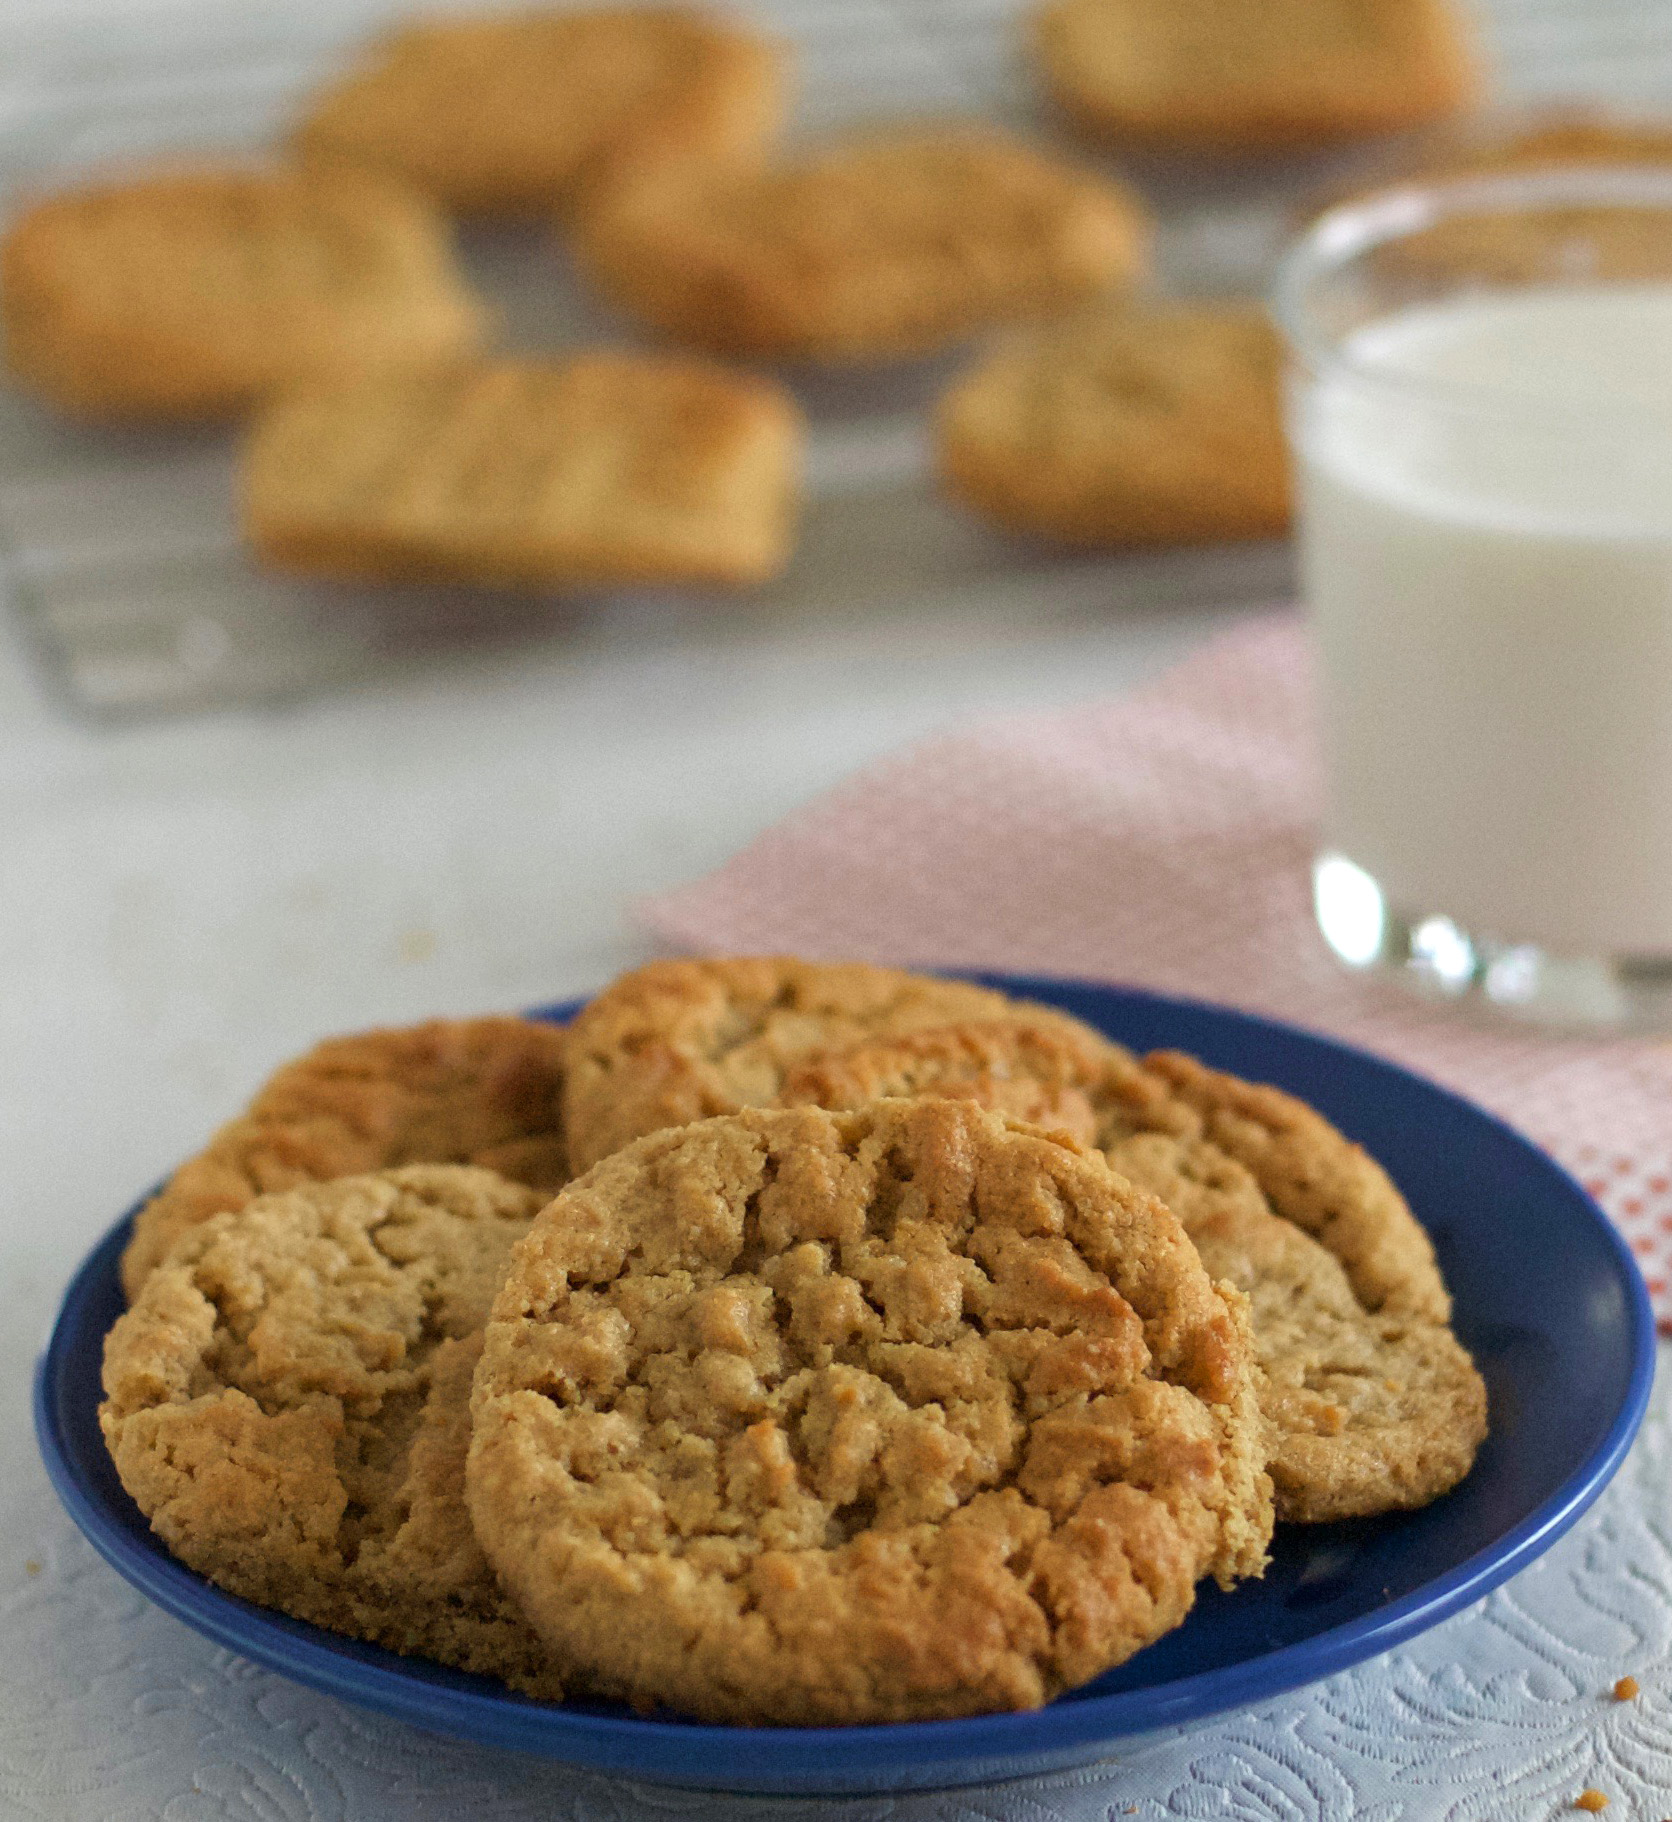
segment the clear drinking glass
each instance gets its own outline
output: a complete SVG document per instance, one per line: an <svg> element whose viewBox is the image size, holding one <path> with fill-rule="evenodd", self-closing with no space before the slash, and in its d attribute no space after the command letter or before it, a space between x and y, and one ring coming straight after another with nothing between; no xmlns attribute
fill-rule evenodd
<svg viewBox="0 0 1672 1822"><path fill-rule="evenodd" d="M1313 876L1318 923L1332 950L1352 967L1389 970L1439 996L1482 1001L1542 1024L1606 1030L1672 1028L1672 172L1596 168L1433 183L1391 192L1325 214L1289 253L1276 282L1275 310L1290 347L1289 424L1296 465L1302 585L1318 656L1327 821Z"/></svg>

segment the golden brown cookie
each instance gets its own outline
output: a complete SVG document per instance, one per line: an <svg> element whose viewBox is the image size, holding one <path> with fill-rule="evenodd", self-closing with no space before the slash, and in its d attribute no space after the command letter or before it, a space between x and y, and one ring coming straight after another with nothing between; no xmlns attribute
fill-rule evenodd
<svg viewBox="0 0 1672 1822"><path fill-rule="evenodd" d="M65 411L88 417L211 417L236 413L276 389L317 376L425 366L469 352L481 341L488 319L454 264L448 229L428 202L391 181L342 170L232 168L156 174L67 192L31 206L12 224L0 249L0 298L10 370L19 381Z"/></svg>
<svg viewBox="0 0 1672 1822"><path fill-rule="evenodd" d="M843 1038L794 1062L784 1071L777 1104L851 1111L879 1099L930 1096L970 1100L987 1110L1069 1135L1082 1146L1095 1149L1107 1115L1106 1072L1128 1061L1134 1078L1141 1078L1136 1062L1089 1030L1029 1021L1033 1008L1006 1006L1002 1017L978 1017L859 1040Z"/></svg>
<svg viewBox="0 0 1672 1822"><path fill-rule="evenodd" d="M1261 308L1235 305L1167 305L1122 311L1032 333L990 355L952 387L938 407L936 444L941 477L953 495L1005 528L1088 546L1158 545L1275 537L1286 533L1290 516L1289 464L1280 415L1278 338Z"/></svg>
<svg viewBox="0 0 1672 1822"><path fill-rule="evenodd" d="M1281 1519L1321 1521L1425 1505L1466 1475L1486 1428L1485 1391L1472 1362L1449 1329L1449 1302L1426 1236L1381 1168L1302 1102L1168 1053L1140 1063L1121 1047L1064 1025L1032 1027L1015 1019L918 1031L809 1057L785 1074L783 1102L852 1109L885 1095L953 1095L1066 1131L1101 1150L1114 1169L1165 1202L1183 1223L1211 1276L1233 1283L1250 1298L1264 1409L1273 1427L1272 1475Z"/></svg>
<svg viewBox="0 0 1672 1822"><path fill-rule="evenodd" d="M490 1322L474 1395L467 1496L482 1547L561 1662L600 1691L722 1722L891 1722L1036 1705L1120 1662L1185 1618L1200 1577L1260 1572L1272 1519L1243 1299L1210 1283L1175 1218L1072 1143L953 1100L884 1101L854 1113L755 1109L654 1135L607 1159L550 1203L518 1252Z"/></svg>
<svg viewBox="0 0 1672 1822"><path fill-rule="evenodd" d="M240 500L245 535L258 557L278 568L336 577L545 587L658 582L741 585L767 580L785 566L792 550L799 491L801 420L788 396L769 382L687 361L592 352L562 361L500 361L298 392L276 403L254 426L246 452Z"/></svg>
<svg viewBox="0 0 1672 1822"><path fill-rule="evenodd" d="M1655 166L1672 163L1672 119L1622 116L1571 110L1556 110L1536 116L1500 133L1479 132L1448 156L1423 164L1423 175L1493 174L1514 171L1597 165Z"/></svg>
<svg viewBox="0 0 1672 1822"><path fill-rule="evenodd" d="M315 101L293 136L301 152L391 171L451 208L470 213L546 213L571 204L579 193L663 162L728 161L757 152L777 133L789 100L786 58L778 46L720 19L681 6L533 12L407 24L368 49L362 63Z"/></svg>
<svg viewBox="0 0 1672 1822"><path fill-rule="evenodd" d="M776 1102L789 1069L811 1054L963 1020L1005 1019L1021 1007L1002 993L970 984L858 963L821 963L790 957L660 960L621 976L584 1008L567 1029L565 1127L576 1174L624 1144L663 1127ZM1075 1022L1049 1009L1026 1007L1030 1020L1072 1026Z"/></svg>
<svg viewBox="0 0 1672 1822"><path fill-rule="evenodd" d="M1210 1276L1233 1284L1248 1296L1263 1379L1259 1400L1274 1433L1270 1463L1280 1519L1321 1522L1424 1506L1466 1476L1486 1431L1486 1390L1468 1354L1444 1322L1413 1317L1394 1308L1367 1309L1357 1297L1341 1259L1292 1221L1278 1214L1252 1174L1209 1140L1142 1132L1111 1144L1104 1153L1115 1170L1166 1202L1187 1229Z"/></svg>
<svg viewBox="0 0 1672 1822"><path fill-rule="evenodd" d="M414 1027L375 1030L328 1040L282 1068L265 1084L243 1114L220 1129L203 1152L182 1165L138 1216L122 1262L122 1282L130 1301L179 1235L216 1213L241 1208L257 1195L348 1175L417 1163L473 1163L550 1192L568 1179L560 1102L564 1035L549 1023L491 1015L465 1020L433 1020Z"/></svg>
<svg viewBox="0 0 1672 1822"><path fill-rule="evenodd" d="M769 169L675 173L620 188L581 222L576 245L583 270L620 308L677 339L719 352L841 362L893 357L933 350L995 324L1049 315L1127 286L1142 274L1149 232L1141 205L1123 187L985 127L948 124L853 135Z"/></svg>
<svg viewBox="0 0 1672 1822"><path fill-rule="evenodd" d="M1344 202L1360 201L1387 188L1454 178L1605 166L1654 166L1672 163L1672 118L1618 115L1595 109L1556 107L1521 110L1463 122L1424 137L1414 146L1404 144L1352 181L1311 198L1301 212L1303 220Z"/></svg>
<svg viewBox="0 0 1672 1822"><path fill-rule="evenodd" d="M1388 163L1373 181L1327 199L1330 204L1371 202L1383 190L1473 179L1522 178L1521 195L1495 206L1454 196L1430 224L1412 229L1405 222L1396 236L1366 253L1370 272L1393 291L1424 295L1437 289L1659 280L1672 262L1672 233L1664 206L1619 195L1586 201L1584 172L1617 166L1662 167L1672 163L1672 123L1559 113L1512 127L1501 123L1454 136L1419 159ZM1560 195L1564 173L1582 194ZM1554 193L1538 194L1546 174L1555 179ZM1315 216L1327 201L1318 197L1302 215Z"/></svg>
<svg viewBox="0 0 1672 1822"><path fill-rule="evenodd" d="M1033 45L1052 95L1077 123L1100 136L1177 146L1229 150L1297 147L1410 127L1458 113L1475 99L1481 83L1459 18L1448 0L1050 0L1034 18Z"/></svg>
<svg viewBox="0 0 1672 1822"><path fill-rule="evenodd" d="M1275 1211L1321 1241L1341 1263L1358 1299L1368 1309L1425 1321L1449 1321L1451 1303L1427 1236L1382 1166L1304 1102L1275 1088L1212 1070L1183 1052L1157 1052L1145 1058L1145 1070L1161 1079L1179 1104L1199 1118L1201 1134L1248 1170Z"/></svg>
<svg viewBox="0 0 1672 1822"><path fill-rule="evenodd" d="M473 1537L463 1497L470 1380L481 1345L482 1325L515 1241L527 1231L543 1197L481 1169L424 1166L281 1191L203 1224L180 1240L106 1339L101 1427L123 1485L173 1554L230 1592L337 1631L503 1679L544 1697L561 1693L547 1653L501 1592Z"/></svg>

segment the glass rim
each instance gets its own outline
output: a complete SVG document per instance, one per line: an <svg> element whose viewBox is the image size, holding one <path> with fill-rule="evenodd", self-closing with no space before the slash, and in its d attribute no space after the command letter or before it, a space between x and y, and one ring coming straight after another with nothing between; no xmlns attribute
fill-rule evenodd
<svg viewBox="0 0 1672 1822"><path fill-rule="evenodd" d="M1442 381L1361 360L1348 353L1340 340L1319 329L1306 299L1311 285L1369 252L1459 216L1536 214L1539 210L1588 205L1659 208L1672 224L1672 166L1622 164L1581 166L1415 180L1332 206L1301 232L1280 257L1269 292L1269 309L1289 352L1315 378L1335 377L1460 408L1506 412L1536 407L1541 415L1594 421L1646 418L1665 425L1667 414L1633 400L1551 400L1506 388L1449 379ZM1665 282L1672 293L1671 261ZM1523 289L1558 289L1557 283Z"/></svg>

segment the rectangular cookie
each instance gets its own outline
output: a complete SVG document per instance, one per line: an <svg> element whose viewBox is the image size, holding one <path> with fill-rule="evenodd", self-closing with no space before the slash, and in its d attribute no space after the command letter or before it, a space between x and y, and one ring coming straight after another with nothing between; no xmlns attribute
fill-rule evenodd
<svg viewBox="0 0 1672 1822"><path fill-rule="evenodd" d="M474 214L547 213L568 207L579 190L612 180L622 169L665 161L727 159L756 151L778 131L788 100L786 58L776 44L734 25L682 6L530 12L405 25L369 48L355 69L316 98L292 136L303 155L347 160L396 173L450 207Z"/></svg>
<svg viewBox="0 0 1672 1822"><path fill-rule="evenodd" d="M1033 47L1052 97L1078 125L1102 138L1224 150L1299 147L1409 128L1458 113L1477 98L1481 82L1462 21L1449 0L1048 0L1034 18Z"/></svg>
<svg viewBox="0 0 1672 1822"><path fill-rule="evenodd" d="M328 576L541 586L662 582L745 584L767 579L786 564L792 547L801 445L801 419L787 395L769 382L683 361L595 351L559 362L505 360L303 392L278 402L254 425L244 460L240 506L245 535L259 557L277 567Z"/></svg>
<svg viewBox="0 0 1672 1822"><path fill-rule="evenodd" d="M982 124L949 122L848 135L780 166L662 173L616 190L584 214L577 229L577 253L584 272L619 308L682 342L717 352L833 362L885 359L931 351L1003 322L1047 316L1131 285L1148 262L1148 218L1126 187Z"/></svg>
<svg viewBox="0 0 1672 1822"><path fill-rule="evenodd" d="M241 165L160 172L78 188L37 202L14 221L0 247L0 299L8 363L15 378L59 408L86 418L211 417L237 412L270 391L317 375L423 364L469 353L481 340L489 318L456 267L447 225L426 200L393 181L349 170L306 170Z"/></svg>

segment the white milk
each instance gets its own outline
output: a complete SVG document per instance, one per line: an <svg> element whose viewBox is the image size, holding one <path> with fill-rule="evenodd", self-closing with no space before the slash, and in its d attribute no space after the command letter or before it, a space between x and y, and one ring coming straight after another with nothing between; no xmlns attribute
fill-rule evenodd
<svg viewBox="0 0 1672 1822"><path fill-rule="evenodd" d="M1340 370L1298 385L1293 407L1301 471L1302 563L1321 654L1330 843L1370 872L1402 911L1445 914L1476 933L1579 955L1672 953L1672 284L1499 292L1406 311L1353 332L1342 349L1347 362L1391 377L1367 381Z"/></svg>

